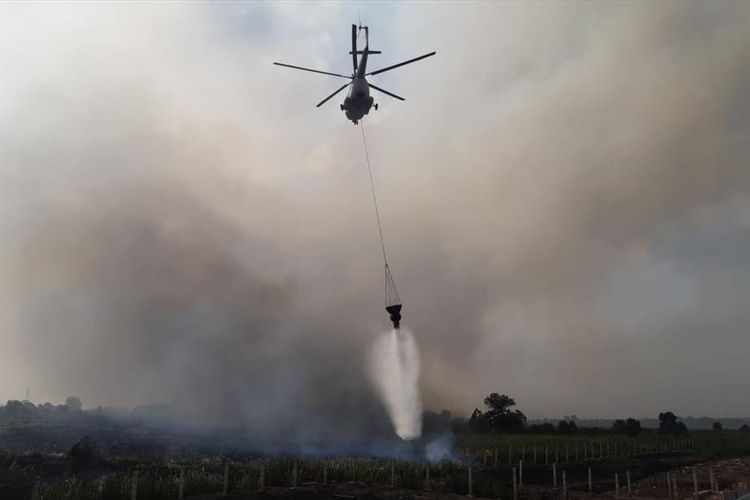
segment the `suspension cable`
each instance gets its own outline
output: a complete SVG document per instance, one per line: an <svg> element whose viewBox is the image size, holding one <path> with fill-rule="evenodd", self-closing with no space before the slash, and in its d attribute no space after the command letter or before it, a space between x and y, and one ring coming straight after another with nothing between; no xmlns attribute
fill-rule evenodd
<svg viewBox="0 0 750 500"><path fill-rule="evenodd" d="M387 268L388 266L381 223L375 189L367 144L364 127L364 119L360 123L363 141L366 160L371 184L371 188L377 222L385 267Z"/></svg>

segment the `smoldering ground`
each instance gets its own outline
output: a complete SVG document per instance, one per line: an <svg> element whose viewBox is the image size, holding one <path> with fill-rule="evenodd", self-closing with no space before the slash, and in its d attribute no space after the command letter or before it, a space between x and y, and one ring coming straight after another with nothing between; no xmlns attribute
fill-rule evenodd
<svg viewBox="0 0 750 500"><path fill-rule="evenodd" d="M58 400L74 392L88 405L172 402L184 420L248 426L293 437L391 432L362 367L373 336L388 323L381 305L382 269L359 134L334 107L315 111L314 102L331 91L329 80L281 72L269 63L276 59L344 72L349 22L357 16L348 5L327 4L321 9L268 4L50 5L0 5L3 79L0 85L0 277L2 363L13 376L0 380L0 391L10 399L30 385L36 399ZM405 103L384 103L369 119L370 146L392 268L422 355L422 392L426 407L470 411L491 390L511 393L529 416L656 414L667 401L677 413L744 414L750 410L738 397L747 376L744 328L749 318L743 300L750 284L743 247L747 232L750 111L745 91L750 73L750 14L745 3L704 4L478 4L405 4L372 15L371 29L385 64L436 48L438 56L397 75L385 74L374 83L407 96Z"/></svg>

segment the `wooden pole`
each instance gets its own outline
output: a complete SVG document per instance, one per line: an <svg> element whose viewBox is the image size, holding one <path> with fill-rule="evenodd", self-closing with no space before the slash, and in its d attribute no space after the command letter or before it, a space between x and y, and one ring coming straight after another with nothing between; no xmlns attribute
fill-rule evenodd
<svg viewBox="0 0 750 500"><path fill-rule="evenodd" d="M629 468L626 472L627 490L629 496L632 492L631 485L631 474Z"/></svg>
<svg viewBox="0 0 750 500"><path fill-rule="evenodd" d="M718 488L715 487L715 479L713 470L712 466L709 466L709 477L710 489L718 492Z"/></svg>
<svg viewBox="0 0 750 500"><path fill-rule="evenodd" d="M495 448L494 451L494 466L497 467L498 465L498 448Z"/></svg>
<svg viewBox="0 0 750 500"><path fill-rule="evenodd" d="M677 476L676 474L672 476L673 486L672 490L673 492L674 498L679 499L679 494L677 486Z"/></svg>
<svg viewBox="0 0 750 500"><path fill-rule="evenodd" d="M519 460L519 487L523 487L523 460Z"/></svg>
<svg viewBox="0 0 750 500"><path fill-rule="evenodd" d="M469 465L468 470L468 497L473 497L473 486L472 469L471 465Z"/></svg>
<svg viewBox="0 0 750 500"><path fill-rule="evenodd" d="M512 476L513 492L513 496L514 500L517 500L518 496L518 489L516 473L516 466L512 467L512 472L513 478Z"/></svg>
<svg viewBox="0 0 750 500"><path fill-rule="evenodd" d="M532 449L532 464L537 464L537 448L535 445Z"/></svg>
<svg viewBox="0 0 750 500"><path fill-rule="evenodd" d="M556 488L557 488L557 464L555 463L552 464L553 482L553 487Z"/></svg>
<svg viewBox="0 0 750 500"><path fill-rule="evenodd" d="M394 487L395 487L396 483L395 474L395 465L393 460L391 460L391 486Z"/></svg>
<svg viewBox="0 0 750 500"><path fill-rule="evenodd" d="M223 479L223 496L227 496L228 490L229 467L228 463L225 463ZM296 482L296 462L295 464L295 484Z"/></svg>
<svg viewBox="0 0 750 500"><path fill-rule="evenodd" d="M509 444L508 451L508 463L511 464L513 463L512 448L512 444Z"/></svg>
<svg viewBox="0 0 750 500"><path fill-rule="evenodd" d="M430 464L428 463L426 464L425 479L425 490L428 491L430 490Z"/></svg>
<svg viewBox="0 0 750 500"><path fill-rule="evenodd" d="M619 494L619 477L618 473L615 473L615 498L619 500L620 495Z"/></svg>
<svg viewBox="0 0 750 500"><path fill-rule="evenodd" d="M262 489L261 490L265 488L265 461L261 461L261 467L259 477L259 489Z"/></svg>
<svg viewBox="0 0 750 500"><path fill-rule="evenodd" d="M327 459L325 462L324 460L323 477L323 485L326 486L327 486L328 473L327 472L328 468L328 464Z"/></svg>
<svg viewBox="0 0 750 500"><path fill-rule="evenodd" d="M138 471L135 471L133 475L131 487L131 500L137 500L138 480Z"/></svg>
<svg viewBox="0 0 750 500"><path fill-rule="evenodd" d="M179 477L178 490L178 500L183 500L184 496L185 476L185 470L182 466L180 469Z"/></svg>
<svg viewBox="0 0 750 500"><path fill-rule="evenodd" d="M297 477L298 471L297 467L297 463L296 460L293 464L292 477L292 488L296 488L297 486ZM225 479L226 477L226 469L225 471Z"/></svg>
<svg viewBox="0 0 750 500"><path fill-rule="evenodd" d="M698 485L696 469L694 466L692 469L693 492L697 497L698 491Z"/></svg>
<svg viewBox="0 0 750 500"><path fill-rule="evenodd" d="M668 494L668 498L671 499L673 498L672 493L672 488L671 477L669 472L667 472L666 475L667 490Z"/></svg>
<svg viewBox="0 0 750 500"><path fill-rule="evenodd" d="M588 468L588 491L590 492L594 491L592 489L592 471L590 465Z"/></svg>
<svg viewBox="0 0 750 500"><path fill-rule="evenodd" d="M566 472L564 469L562 472L562 479L563 495L563 499L566 500L567 498L567 489Z"/></svg>

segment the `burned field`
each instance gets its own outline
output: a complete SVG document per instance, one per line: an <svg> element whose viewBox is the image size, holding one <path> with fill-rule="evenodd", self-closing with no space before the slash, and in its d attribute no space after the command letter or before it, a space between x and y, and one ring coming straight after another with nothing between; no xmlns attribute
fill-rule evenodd
<svg viewBox="0 0 750 500"><path fill-rule="evenodd" d="M430 438L406 446L397 442L349 443L347 447L311 443L294 449L289 444L252 442L242 432L181 430L111 424L96 428L89 425L24 423L3 425L0 435L0 489L3 499L52 499L271 498L401 498L514 497L525 498L610 498L627 496L641 498L680 498L696 491L743 491L750 476L750 458L729 458L744 453L747 437L738 433L727 433L719 439L709 434L694 433L686 439L660 439L655 434L632 439L617 439L610 436L585 435L572 438L537 436L456 436L456 443L443 460L430 462L424 459Z"/></svg>

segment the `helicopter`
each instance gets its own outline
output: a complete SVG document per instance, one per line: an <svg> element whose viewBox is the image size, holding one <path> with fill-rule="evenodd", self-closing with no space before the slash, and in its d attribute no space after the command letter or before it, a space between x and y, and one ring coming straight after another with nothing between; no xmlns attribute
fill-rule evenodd
<svg viewBox="0 0 750 500"><path fill-rule="evenodd" d="M404 98L379 87L367 81L367 77L376 75L426 58L435 55L435 51L422 55L418 57L371 72L366 72L369 54L381 54L381 51L369 50L369 27L352 24L351 29L352 45L351 57L352 55L353 72L351 76L318 70L277 62L272 63L275 65L348 79L349 81L317 104L316 108L321 106L346 88L350 87L348 95L340 105L340 109L345 112L346 117L356 125L365 115L369 114L372 107L378 110L378 105L370 94L370 88L404 102ZM365 34L365 45L364 50L357 50L357 40L359 33L364 30ZM358 63L357 55L362 55Z"/></svg>

